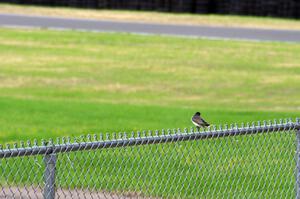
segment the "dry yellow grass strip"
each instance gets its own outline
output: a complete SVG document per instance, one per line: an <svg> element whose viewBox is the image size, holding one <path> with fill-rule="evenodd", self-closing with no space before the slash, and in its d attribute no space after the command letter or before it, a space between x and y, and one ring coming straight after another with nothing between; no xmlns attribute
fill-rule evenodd
<svg viewBox="0 0 300 199"><path fill-rule="evenodd" d="M230 16L214 15L204 15L182 14L176 14L152 12L128 11L97 10L80 9L72 8L43 7L33 6L24 6L4 4L0 4L0 13L23 14L37 15L66 17L75 18L94 19L107 20L128 21L139 22L158 23L177 24L200 25L216 26L239 27L258 28L277 29L281 29L300 30L300 21L298 20L261 17Z"/></svg>

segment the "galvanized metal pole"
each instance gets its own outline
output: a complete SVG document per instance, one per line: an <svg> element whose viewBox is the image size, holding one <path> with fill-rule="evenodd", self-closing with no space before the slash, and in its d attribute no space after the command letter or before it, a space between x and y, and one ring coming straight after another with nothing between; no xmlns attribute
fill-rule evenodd
<svg viewBox="0 0 300 199"><path fill-rule="evenodd" d="M47 154L49 155L45 155L44 159L45 167L44 178L45 182L44 193L44 199L54 199L55 197L55 180L56 164L57 154Z"/></svg>
<svg viewBox="0 0 300 199"><path fill-rule="evenodd" d="M296 119L296 123L298 127L298 128L296 127L295 131L296 129L297 144L296 161L297 161L296 166L296 199L300 199L300 129L298 125L299 125L299 118Z"/></svg>

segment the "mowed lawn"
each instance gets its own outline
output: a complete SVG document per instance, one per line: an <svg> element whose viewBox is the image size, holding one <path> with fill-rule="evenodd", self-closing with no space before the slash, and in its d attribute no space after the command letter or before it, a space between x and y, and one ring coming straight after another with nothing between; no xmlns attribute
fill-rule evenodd
<svg viewBox="0 0 300 199"><path fill-rule="evenodd" d="M214 124L237 122L249 122L259 120L299 116L300 99L300 44L208 40L122 34L105 34L65 31L31 30L0 29L0 143L36 137L40 138L91 133L156 129L191 127L190 116L199 110L207 120Z"/></svg>
<svg viewBox="0 0 300 199"><path fill-rule="evenodd" d="M201 111L204 117L212 124L236 123L299 116L300 98L300 44L261 42L230 41L180 38L173 37L63 31L0 29L0 143L30 139L53 138L64 136L78 136L82 134L106 132L116 132L191 127L190 117L197 111ZM72 165L66 155L62 155L58 165L58 171L66 173L58 176L58 184L64 187L92 187L110 191L132 192L136 191L155 196L169 197L184 196L192 198L195 196L215 198L227 193L232 196L246 196L257 198L264 196L280 197L293 195L294 179L293 169L294 141L294 134L279 134L244 137L139 147L85 153L69 154L70 160L80 164ZM13 172L0 175L3 187L5 180L16 181L33 184L42 178L43 169L37 170L35 175L27 178L12 178L16 171L21 169L11 160L2 161L1 168L11 168ZM31 157L32 162L22 163L29 170L37 166Z"/></svg>

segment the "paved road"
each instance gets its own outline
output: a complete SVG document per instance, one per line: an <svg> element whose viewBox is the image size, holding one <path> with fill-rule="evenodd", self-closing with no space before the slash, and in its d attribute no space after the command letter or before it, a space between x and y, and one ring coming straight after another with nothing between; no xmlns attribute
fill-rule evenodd
<svg viewBox="0 0 300 199"><path fill-rule="evenodd" d="M257 40L262 41L272 41L295 42L300 42L300 31L284 30L265 30L261 29L241 28L219 27L184 25L174 25L141 23L108 21L98 20L74 19L54 17L33 16L8 14L0 14L0 26L12 26L35 27L40 27L58 29L74 29L90 31L109 32L122 32L146 34L155 34L170 35L194 37L218 38L227 39Z"/></svg>

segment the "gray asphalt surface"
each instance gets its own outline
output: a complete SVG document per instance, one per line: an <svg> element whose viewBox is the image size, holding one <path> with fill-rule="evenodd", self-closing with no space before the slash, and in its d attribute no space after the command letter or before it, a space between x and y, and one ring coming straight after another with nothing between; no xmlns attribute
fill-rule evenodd
<svg viewBox="0 0 300 199"><path fill-rule="evenodd" d="M145 34L154 34L169 35L193 37L217 38L228 39L254 40L263 41L299 42L300 42L300 31L286 30L257 29L247 28L216 27L206 26L182 25L151 24L147 23L123 22L109 21L97 20L75 19L55 17L33 16L9 14L0 14L0 26L5 27L15 26L43 28L60 29L72 29L89 31L108 32L121 32Z"/></svg>

